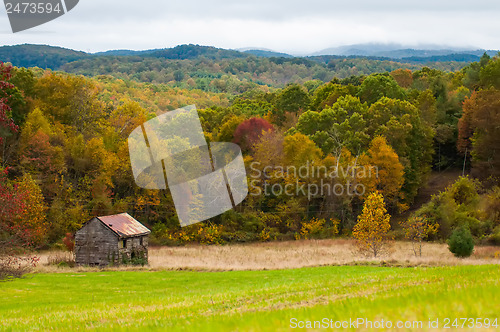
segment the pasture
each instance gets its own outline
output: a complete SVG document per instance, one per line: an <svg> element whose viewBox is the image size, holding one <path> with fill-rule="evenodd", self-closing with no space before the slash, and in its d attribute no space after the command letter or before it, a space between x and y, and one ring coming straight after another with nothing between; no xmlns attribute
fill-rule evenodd
<svg viewBox="0 0 500 332"><path fill-rule="evenodd" d="M440 330L446 318L487 318L493 321L500 314L500 269L498 265L465 265L434 267L386 267L366 266L330 266L275 270L243 271L155 271L147 270L125 271L114 270L31 274L21 279L0 283L0 331L34 330L75 330L84 329L128 331L133 330L202 331L287 331L301 322L330 320L334 322L362 318L372 322L380 320L422 322L422 329L428 330L427 321L439 319ZM364 330L365 326L358 326L356 330ZM497 329L491 326L481 331Z"/></svg>

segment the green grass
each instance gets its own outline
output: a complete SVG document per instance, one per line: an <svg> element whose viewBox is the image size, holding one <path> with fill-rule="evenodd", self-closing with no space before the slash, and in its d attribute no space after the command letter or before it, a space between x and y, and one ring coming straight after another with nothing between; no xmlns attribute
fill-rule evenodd
<svg viewBox="0 0 500 332"><path fill-rule="evenodd" d="M71 330L89 328L101 330L140 330L144 329L210 331L238 330L265 331L290 330L290 318L302 320L320 320L326 317L334 320L346 320L360 317L372 320L422 320L426 325L429 318L464 317L498 318L500 314L500 266L468 266L429 268L400 268L356 266L337 267L323 267L273 271L205 272L172 271L156 272L140 271L61 274L35 274L22 279L0 283L0 330Z"/></svg>

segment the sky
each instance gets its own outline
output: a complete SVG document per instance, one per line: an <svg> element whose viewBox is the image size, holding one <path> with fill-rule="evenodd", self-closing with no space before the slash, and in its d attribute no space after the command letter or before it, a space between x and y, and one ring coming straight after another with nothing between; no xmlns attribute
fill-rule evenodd
<svg viewBox="0 0 500 332"><path fill-rule="evenodd" d="M121 0L80 0L79 4L65 15L53 21L26 31L13 34L4 8L0 8L0 45L11 45L28 43L58 46L89 52L122 49L138 50L171 47L181 44L199 44L233 49L250 47L263 48L297 55L310 53L331 47L363 43L397 43L409 46L436 45L481 49L500 49L500 1L496 0L410 0L341 0L245 0L155 0L143 1Z"/></svg>

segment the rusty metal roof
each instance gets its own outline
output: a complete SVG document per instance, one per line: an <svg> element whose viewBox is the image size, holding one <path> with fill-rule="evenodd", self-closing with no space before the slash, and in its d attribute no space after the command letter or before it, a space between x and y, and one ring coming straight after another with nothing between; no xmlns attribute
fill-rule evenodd
<svg viewBox="0 0 500 332"><path fill-rule="evenodd" d="M127 213L120 214L107 216L96 217L117 234L121 237L129 237L145 235L151 233L151 231Z"/></svg>

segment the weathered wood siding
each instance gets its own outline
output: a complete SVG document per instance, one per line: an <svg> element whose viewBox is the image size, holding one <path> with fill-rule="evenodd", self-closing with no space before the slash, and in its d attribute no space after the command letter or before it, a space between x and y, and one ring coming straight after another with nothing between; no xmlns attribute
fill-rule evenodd
<svg viewBox="0 0 500 332"><path fill-rule="evenodd" d="M76 232L75 239L75 262L79 265L104 266L109 264L113 259L117 264L118 260L118 236L112 231L101 223L102 222L96 218L94 218L86 223L83 228Z"/></svg>
<svg viewBox="0 0 500 332"><path fill-rule="evenodd" d="M128 260L132 259L134 255L143 255L147 262L148 258L148 236L141 236L137 237L133 237L124 239L120 239L122 244L119 243L120 262L123 262L124 260ZM125 246L122 245L125 240ZM142 243L140 242L142 238Z"/></svg>

